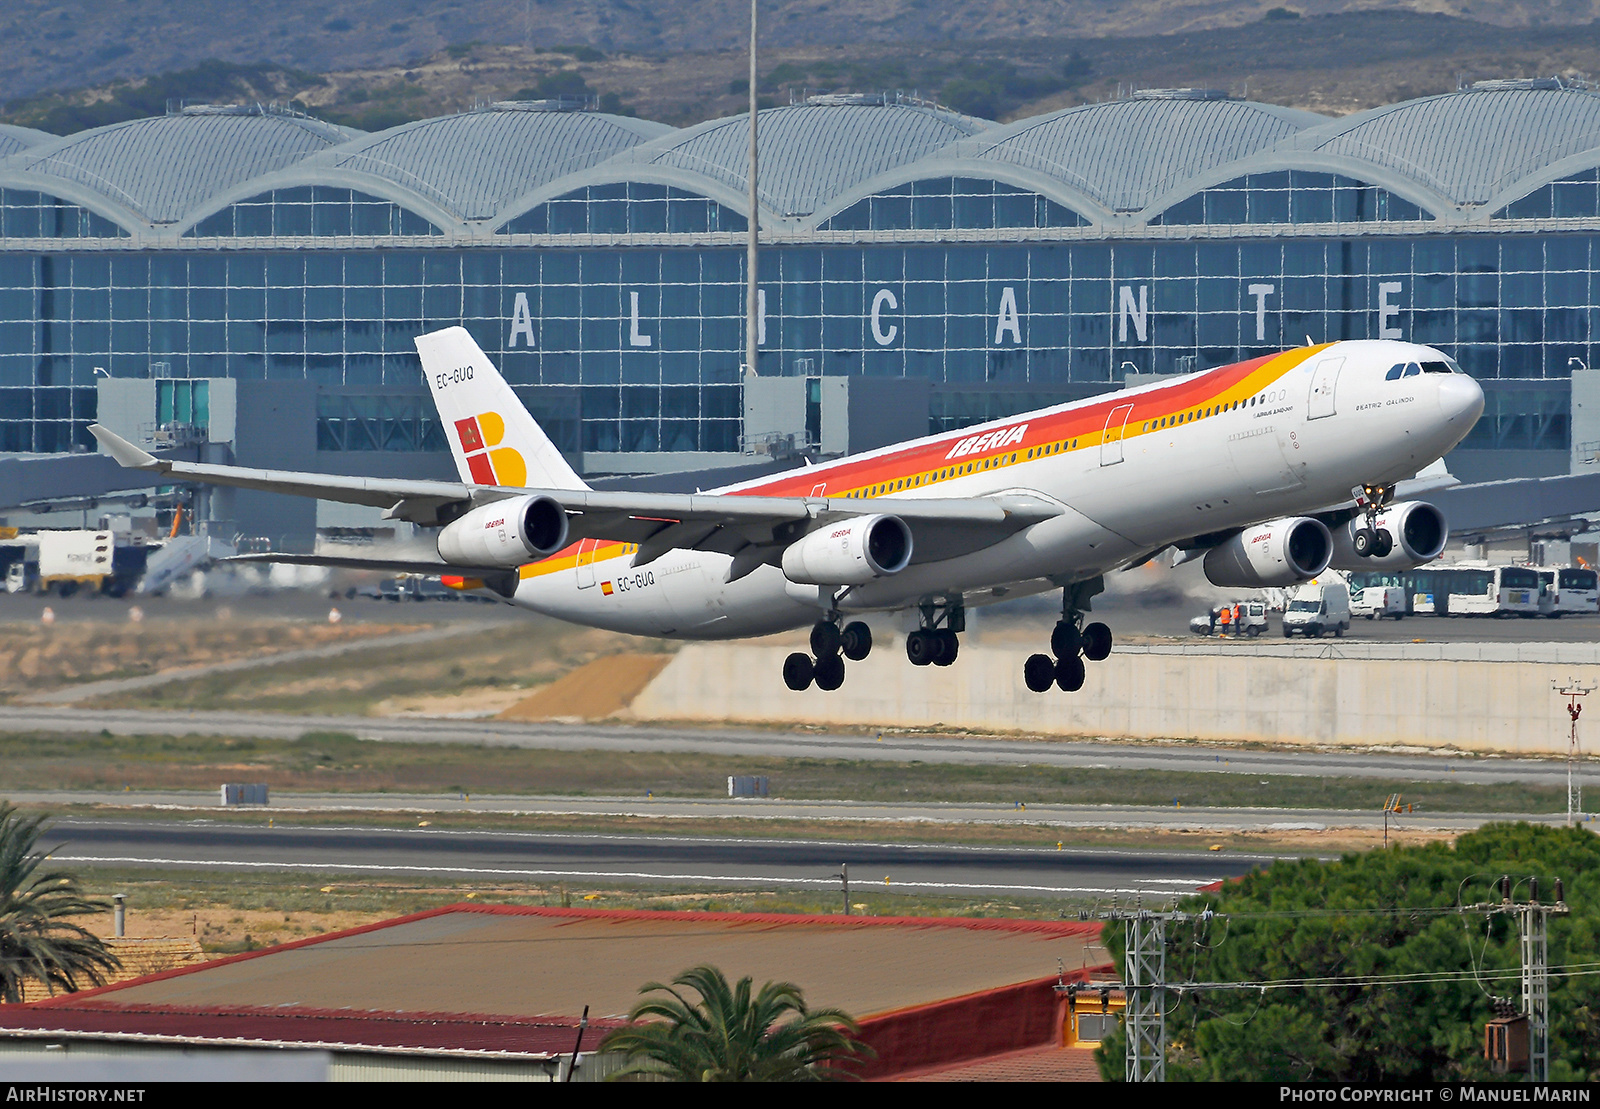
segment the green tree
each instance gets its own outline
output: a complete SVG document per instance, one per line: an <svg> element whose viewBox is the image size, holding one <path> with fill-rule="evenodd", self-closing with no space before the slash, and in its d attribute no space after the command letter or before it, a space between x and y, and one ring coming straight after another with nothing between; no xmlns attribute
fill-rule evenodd
<svg viewBox="0 0 1600 1109"><path fill-rule="evenodd" d="M799 988L792 983L769 982L752 996L752 978L747 976L732 987L719 968L698 965L679 974L670 986L652 982L641 988L641 994L667 994L639 1001L629 1014L636 1025L611 1032L601 1050L626 1053L632 1061L614 1077L646 1076L678 1081L816 1081L847 1077L841 1066L855 1057L870 1057L872 1050L858 1040L859 1026L848 1014L836 1009L810 1010ZM697 992L700 1000L692 1002L676 986Z"/></svg>
<svg viewBox="0 0 1600 1109"><path fill-rule="evenodd" d="M1593 963L1600 927L1600 839L1587 830L1498 823L1461 837L1457 842L1350 854L1335 862L1280 862L1206 897L1187 899L1179 908L1218 912L1217 919L1168 924L1168 982L1255 983L1307 978L1413 975L1422 981L1357 983L1292 989L1183 990L1168 1017L1168 1078L1224 1081L1421 1082L1493 1078L1481 1056L1483 1024L1491 1015L1490 996L1515 996L1519 953L1515 918L1456 912L1457 906L1500 900L1492 884L1504 873L1520 884L1514 899L1528 900L1528 876L1538 876L1540 899L1552 901L1554 878L1563 878L1570 915L1550 918L1549 965ZM1600 979L1588 973L1562 974L1558 969L1551 978L1551 1077L1559 1081L1600 1078ZM1119 1028L1100 1048L1101 1073L1110 1080L1122 1078L1124 1039ZM1122 956L1122 925L1112 923L1104 936L1119 960Z"/></svg>
<svg viewBox="0 0 1600 1109"><path fill-rule="evenodd" d="M85 983L97 986L106 984L107 973L121 967L120 962L98 937L67 919L110 909L109 903L84 898L73 875L63 871L39 872L45 856L34 849L46 817L23 818L10 803L0 801L0 1002L20 1003L25 980L43 981L53 995L58 989L73 993Z"/></svg>

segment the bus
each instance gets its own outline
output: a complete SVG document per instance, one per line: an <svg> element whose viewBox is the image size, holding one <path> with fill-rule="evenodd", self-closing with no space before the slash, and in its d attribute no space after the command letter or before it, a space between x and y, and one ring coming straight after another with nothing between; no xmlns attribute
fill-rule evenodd
<svg viewBox="0 0 1600 1109"><path fill-rule="evenodd" d="M1543 587L1542 614L1556 619L1567 614L1593 614L1600 611L1600 574L1589 568L1562 568L1539 571Z"/></svg>
<svg viewBox="0 0 1600 1109"><path fill-rule="evenodd" d="M1412 594L1412 612L1419 614L1446 615L1539 615L1544 587L1538 571L1523 567L1429 567L1406 572L1403 576Z"/></svg>

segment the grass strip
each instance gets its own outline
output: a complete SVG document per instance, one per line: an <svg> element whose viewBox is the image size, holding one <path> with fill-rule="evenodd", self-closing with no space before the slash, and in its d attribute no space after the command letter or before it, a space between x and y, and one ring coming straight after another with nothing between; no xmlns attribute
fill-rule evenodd
<svg viewBox="0 0 1600 1109"><path fill-rule="evenodd" d="M1396 792L1425 811L1522 814L1561 811L1566 801L1560 787L1366 778L997 764L961 764L735 756L686 752L603 752L364 741L343 733L309 732L295 740L185 736L65 735L42 733L0 734L6 788L21 790L105 790L214 789L223 781L266 782L279 796L286 791L442 794L479 793L579 796L645 796L696 798L724 797L729 774L767 775L773 795L794 800L819 800L1236 807L1378 811L1385 797Z"/></svg>

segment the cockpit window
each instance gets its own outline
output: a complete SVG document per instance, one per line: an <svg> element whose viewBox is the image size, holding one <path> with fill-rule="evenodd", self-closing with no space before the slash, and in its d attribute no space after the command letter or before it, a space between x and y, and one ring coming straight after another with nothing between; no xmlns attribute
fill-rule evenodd
<svg viewBox="0 0 1600 1109"><path fill-rule="evenodd" d="M1404 377L1409 377L1418 375L1422 372L1420 366L1416 363L1408 363L1405 368Z"/></svg>
<svg viewBox="0 0 1600 1109"><path fill-rule="evenodd" d="M1405 368L1405 364L1397 364L1389 369L1386 374L1385 380L1390 381L1394 381L1400 379Z"/></svg>
<svg viewBox="0 0 1600 1109"><path fill-rule="evenodd" d="M1449 364L1443 361L1430 361L1421 363L1421 367L1424 373L1437 373L1448 374L1454 372Z"/></svg>

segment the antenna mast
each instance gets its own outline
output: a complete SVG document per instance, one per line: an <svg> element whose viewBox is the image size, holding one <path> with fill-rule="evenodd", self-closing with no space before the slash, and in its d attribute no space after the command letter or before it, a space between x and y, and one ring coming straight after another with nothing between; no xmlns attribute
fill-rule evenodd
<svg viewBox="0 0 1600 1109"><path fill-rule="evenodd" d="M757 253L759 229L759 213L757 183L757 137L758 133L757 96L757 0L750 1L749 84L748 224L747 239L746 375L756 376L759 335Z"/></svg>

